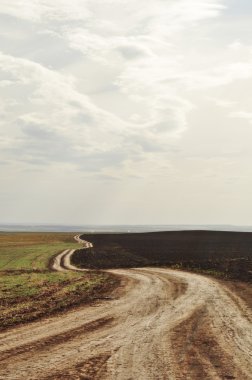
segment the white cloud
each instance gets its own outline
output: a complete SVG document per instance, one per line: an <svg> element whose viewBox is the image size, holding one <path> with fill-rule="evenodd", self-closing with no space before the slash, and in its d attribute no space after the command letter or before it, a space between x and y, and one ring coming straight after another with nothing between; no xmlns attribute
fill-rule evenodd
<svg viewBox="0 0 252 380"><path fill-rule="evenodd" d="M186 73L182 81L189 89L207 89L212 87L216 87L226 85L240 79L246 79L252 77L252 59L251 62L238 62L227 64L222 64L212 69L209 68L208 70L193 72Z"/></svg>
<svg viewBox="0 0 252 380"><path fill-rule="evenodd" d="M228 48L234 51L238 51L242 49L240 48L243 48L243 46L242 42L238 39L235 40L231 43L228 45Z"/></svg>
<svg viewBox="0 0 252 380"><path fill-rule="evenodd" d="M36 139L41 145L41 149L40 154L44 153L46 161L46 145L43 153L42 148L43 142L41 142L42 136L54 136L52 144L56 141L63 142L60 160L66 155L66 159L70 159L64 149L72 150L73 159L77 162L82 157L78 157L79 151L75 146L82 146L82 155L95 152L106 152L114 149L122 138L120 134L125 126L112 115L100 109L90 102L88 98L84 95L75 90L74 81L72 78L45 68L38 64L23 59L11 57L1 54L0 57L0 70L11 76L14 89L10 96L16 101L10 105L9 118L3 127L3 133L9 134L12 129L15 136L32 137L33 141L33 146ZM23 141L18 140L19 149L22 149ZM29 98L25 102L21 94ZM113 132L114 132L109 139L106 137ZM6 130L6 124L10 126ZM15 120L12 115L16 116ZM8 101L5 100L7 106Z"/></svg>
<svg viewBox="0 0 252 380"><path fill-rule="evenodd" d="M229 116L233 118L238 118L246 120L250 123L252 124L252 112L244 111L234 111L236 112L231 112Z"/></svg>
<svg viewBox="0 0 252 380"><path fill-rule="evenodd" d="M217 221L235 222L240 214L240 220L249 221L249 212L251 181L251 127L252 45L248 13L241 2L220 0L1 0L0 5L0 117L1 176L2 218L24 221L24 216L31 220L59 220L67 223L75 221L77 213L81 223L86 222L136 222L147 223L202 222Z"/></svg>
<svg viewBox="0 0 252 380"><path fill-rule="evenodd" d="M0 63L3 79L0 83L6 115L5 121L12 135L17 137L19 151L24 150L27 161L37 152L41 161L70 161L73 165L100 170L113 167L130 170L124 163L133 160L149 160L151 155L160 153L159 160L161 166L167 161L170 145L188 128L188 115L199 106L194 102L195 96L209 89L224 86L238 80L251 78L252 62L244 44L237 40L229 45L228 53L217 47L215 57L206 45L211 44L211 35L198 36L203 24L221 15L225 8L223 0L183 0L166 2L159 0L141 1L81 0L56 0L52 2L48 0L15 0L11 2L3 0L0 6L0 13L18 18L35 24L34 50L25 56L26 47L22 51L21 57L1 54ZM40 62L40 52L36 48L36 39L44 35L48 38L47 43L54 38L60 39L63 63L60 71L50 69ZM82 54L77 63L63 64L68 49ZM187 44L186 36L191 37L192 46ZM26 142L35 147L29 152ZM43 149L42 141L46 141L48 149ZM245 52L240 59L240 48ZM52 153L53 147L57 142L57 149Z"/></svg>
<svg viewBox="0 0 252 380"><path fill-rule="evenodd" d="M1 13L20 18L33 22L47 21L54 20L58 21L79 20L84 20L91 14L88 10L86 5L87 1L83 0L73 0L70 2L67 0L58 0L54 1L46 0L12 0L11 2L7 0L2 0L0 8Z"/></svg>
<svg viewBox="0 0 252 380"><path fill-rule="evenodd" d="M184 42L185 33L201 32L200 21L208 20L221 15L225 8L223 1L188 1L155 2L150 1L147 7L144 2L138 3L131 1L105 2L106 6L113 3L113 14L97 12L98 16L90 20L86 28L75 28L69 27L64 30L64 36L72 48L83 53L84 57L102 66L109 66L112 73L109 79L110 83L117 86L118 93L125 99L125 103L129 100L139 106L140 110L137 114L133 111L129 120L144 133L143 144L147 137L153 142L162 141L159 148L163 150L167 139L180 135L187 127L187 115L194 107L191 97L191 92L200 91L227 85L238 80L250 78L252 74L252 60L247 57L242 57L231 55L222 49L218 49L217 56L206 54L197 50L197 41L192 40L193 46L186 46ZM118 9L120 5L121 11L118 18Z"/></svg>
<svg viewBox="0 0 252 380"><path fill-rule="evenodd" d="M149 123L140 124L132 123L127 123L108 112L101 109L93 104L88 97L78 92L75 87L75 81L72 77L61 74L30 61L1 54L0 59L0 71L12 77L11 84L12 90L10 94L12 101L9 105L7 97L4 102L9 108L8 116L1 128L5 139L4 150L9 158L17 158L21 161L38 165L49 165L58 162L69 162L83 170L97 172L102 171L107 167L114 167L118 170L129 157L133 160L144 159L143 151L147 155L154 151L158 152L166 149L167 143L163 138L177 128L179 117L172 107L160 109L156 116L154 115ZM9 134L13 135L12 140L8 139ZM11 145L5 142L11 140Z"/></svg>
<svg viewBox="0 0 252 380"><path fill-rule="evenodd" d="M224 108L229 108L233 107L238 103L236 102L225 99L215 98L211 98L211 97L208 99L219 107Z"/></svg>

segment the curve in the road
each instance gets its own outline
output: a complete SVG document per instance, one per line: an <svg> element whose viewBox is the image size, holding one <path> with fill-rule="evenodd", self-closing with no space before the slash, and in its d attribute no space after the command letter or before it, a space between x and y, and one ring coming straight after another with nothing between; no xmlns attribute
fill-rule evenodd
<svg viewBox="0 0 252 380"><path fill-rule="evenodd" d="M78 267L72 265L71 262L71 258L74 253L77 250L73 249L67 249L69 250L65 250L56 256L53 261L51 266L53 270L58 271L65 271L70 270L83 272L87 271L86 269L76 268ZM94 247L93 246L93 244L87 241L80 238L80 235L75 235L74 238L78 243L82 245L82 249L86 249Z"/></svg>
<svg viewBox="0 0 252 380"><path fill-rule="evenodd" d="M119 294L115 293L109 301L99 303L94 306L84 307L61 316L34 323L0 334L0 379L65 379L154 380L183 379L187 380L204 379L234 379L245 380L252 379L252 335L251 324L248 318L251 314L241 301L236 302L235 297L215 280L195 274L162 268L142 268L140 269L115 270L109 271L124 277L125 287ZM63 252L54 260L55 270L77 270L70 262L73 250Z"/></svg>

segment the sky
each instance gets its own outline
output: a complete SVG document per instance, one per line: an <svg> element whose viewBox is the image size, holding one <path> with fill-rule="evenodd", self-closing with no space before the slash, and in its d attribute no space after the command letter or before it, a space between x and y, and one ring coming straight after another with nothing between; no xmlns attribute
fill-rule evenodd
<svg viewBox="0 0 252 380"><path fill-rule="evenodd" d="M0 196L0 223L117 224L221 224L252 225L252 28L252 0L72 0L0 0L0 173L1 177Z"/></svg>

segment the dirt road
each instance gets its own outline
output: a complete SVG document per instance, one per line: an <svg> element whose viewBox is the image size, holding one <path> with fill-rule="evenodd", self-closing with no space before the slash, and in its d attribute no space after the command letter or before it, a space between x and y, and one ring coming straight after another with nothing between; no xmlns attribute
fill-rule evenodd
<svg viewBox="0 0 252 380"><path fill-rule="evenodd" d="M252 343L251 312L243 301L216 281L196 274L157 268L143 268L127 270L115 270L111 272L123 277L123 287L111 295L111 299L102 301L92 306L86 306L57 317L47 319L7 331L0 334L0 379L8 380L19 379L106 379L116 380L215 379L237 379L241 380L252 379ZM69 250L57 257L54 263L54 270L73 270L70 260L73 251Z"/></svg>

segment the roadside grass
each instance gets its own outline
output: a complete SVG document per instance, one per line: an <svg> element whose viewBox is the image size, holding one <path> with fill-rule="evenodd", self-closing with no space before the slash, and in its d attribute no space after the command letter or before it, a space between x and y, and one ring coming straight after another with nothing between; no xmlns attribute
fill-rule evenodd
<svg viewBox="0 0 252 380"><path fill-rule="evenodd" d="M118 279L114 276L101 272L55 272L50 270L49 266L50 258L63 250L79 247L73 239L74 234L62 233L0 233L0 330L16 325L37 319L43 316L47 316L84 303L90 302L105 295L118 284Z"/></svg>

